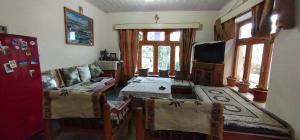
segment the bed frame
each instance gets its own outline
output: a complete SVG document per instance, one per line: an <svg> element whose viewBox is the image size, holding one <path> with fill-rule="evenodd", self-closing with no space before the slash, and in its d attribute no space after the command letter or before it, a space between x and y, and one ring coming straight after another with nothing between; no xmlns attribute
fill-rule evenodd
<svg viewBox="0 0 300 140"><path fill-rule="evenodd" d="M109 83L104 87L98 91L97 92L102 95L100 97L100 102L102 109L102 114L101 118L97 119L82 119L66 118L53 120L51 119L44 119L45 131L45 139L48 140L52 140L60 134L66 132L73 132L79 134L88 135L92 135L103 138L105 140L115 140L121 133L127 126L127 132L130 133L131 127L130 123L132 118L131 100L133 100L130 98L126 99L124 104L117 108L113 108L109 105L105 96L105 91L110 88L115 86L114 85L114 81ZM114 127L111 120L111 113L113 113L118 114L123 113L126 108L130 109L128 111L119 124ZM61 126L61 128L56 131L55 132L52 126L53 121L58 121ZM102 127L98 127L100 126L99 121L103 122L103 123Z"/></svg>

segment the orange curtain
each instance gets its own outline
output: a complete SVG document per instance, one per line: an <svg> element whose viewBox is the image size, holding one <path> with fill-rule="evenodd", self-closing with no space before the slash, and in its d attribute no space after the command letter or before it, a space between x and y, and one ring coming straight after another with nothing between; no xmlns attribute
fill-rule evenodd
<svg viewBox="0 0 300 140"><path fill-rule="evenodd" d="M181 71L184 75L186 79L189 79L190 75L190 70L191 58L192 46L195 40L196 30L197 29L183 29L182 32L181 37L180 48L181 54L180 69Z"/></svg>
<svg viewBox="0 0 300 140"><path fill-rule="evenodd" d="M127 29L125 30L119 30L120 42L120 46L121 60L125 61L124 62L123 64L121 77L123 84L126 84L127 81L134 76L137 64L137 60L138 58L137 56L139 43L138 38L138 30L133 30Z"/></svg>
<svg viewBox="0 0 300 140"><path fill-rule="evenodd" d="M269 36L271 31L271 17L273 10L274 4L274 0L263 0L265 1L257 5L252 8L252 21L253 25L252 30L252 35L255 37L262 37Z"/></svg>
<svg viewBox="0 0 300 140"><path fill-rule="evenodd" d="M214 31L215 35L214 33L215 39L217 41L222 40L226 41L234 38L236 33L236 28L235 19L231 19L227 21L222 24L221 21L221 19L217 19L219 20L216 20L214 27Z"/></svg>
<svg viewBox="0 0 300 140"><path fill-rule="evenodd" d="M279 18L278 16L277 26L280 28L286 29L290 29L294 27L295 25L295 0L275 0L275 5L274 10L276 14L278 14Z"/></svg>

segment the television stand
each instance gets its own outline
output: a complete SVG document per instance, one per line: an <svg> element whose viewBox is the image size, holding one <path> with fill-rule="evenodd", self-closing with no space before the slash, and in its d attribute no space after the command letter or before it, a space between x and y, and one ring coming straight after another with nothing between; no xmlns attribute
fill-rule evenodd
<svg viewBox="0 0 300 140"><path fill-rule="evenodd" d="M207 86L223 86L224 65L224 64L209 63L203 62L193 61L192 76L192 78L195 84Z"/></svg>

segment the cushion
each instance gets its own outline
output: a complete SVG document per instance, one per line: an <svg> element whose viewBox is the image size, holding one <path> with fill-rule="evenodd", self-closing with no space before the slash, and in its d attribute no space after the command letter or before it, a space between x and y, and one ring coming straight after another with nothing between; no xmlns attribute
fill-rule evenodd
<svg viewBox="0 0 300 140"><path fill-rule="evenodd" d="M148 69L139 69L139 76L146 77L148 76Z"/></svg>
<svg viewBox="0 0 300 140"><path fill-rule="evenodd" d="M169 77L169 70L159 70L159 77Z"/></svg>
<svg viewBox="0 0 300 140"><path fill-rule="evenodd" d="M185 79L183 73L180 71L175 71L175 80L184 80Z"/></svg>
<svg viewBox="0 0 300 140"><path fill-rule="evenodd" d="M51 70L47 71L46 71L42 73L42 80L43 88L44 90L53 89L58 87L58 85L55 79L55 77L53 71L49 71Z"/></svg>
<svg viewBox="0 0 300 140"><path fill-rule="evenodd" d="M101 74L104 73L100 67L96 64L91 64L90 63L89 68L91 75L91 77L94 78L100 77Z"/></svg>
<svg viewBox="0 0 300 140"><path fill-rule="evenodd" d="M85 66L79 66L77 67L81 80L81 81L86 82L84 81L89 81L91 79L91 75L88 65L83 65Z"/></svg>
<svg viewBox="0 0 300 140"><path fill-rule="evenodd" d="M67 86L71 86L73 85L81 82L78 71L76 67L68 67L70 68L65 68L61 69L62 76L64 81L66 85Z"/></svg>

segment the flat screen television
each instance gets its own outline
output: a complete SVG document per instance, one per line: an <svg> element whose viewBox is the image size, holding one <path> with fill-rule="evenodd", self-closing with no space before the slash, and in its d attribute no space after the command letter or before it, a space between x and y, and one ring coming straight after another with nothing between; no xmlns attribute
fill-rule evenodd
<svg viewBox="0 0 300 140"><path fill-rule="evenodd" d="M225 46L225 42L221 41L219 42L202 43L196 44L194 46L194 60L201 62L214 63L222 64L224 61Z"/></svg>

